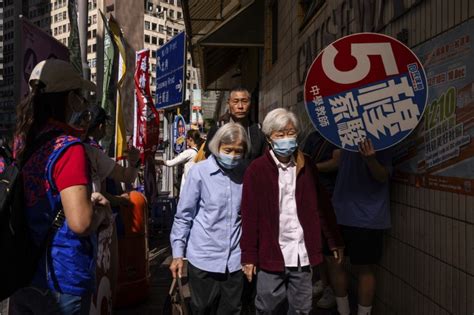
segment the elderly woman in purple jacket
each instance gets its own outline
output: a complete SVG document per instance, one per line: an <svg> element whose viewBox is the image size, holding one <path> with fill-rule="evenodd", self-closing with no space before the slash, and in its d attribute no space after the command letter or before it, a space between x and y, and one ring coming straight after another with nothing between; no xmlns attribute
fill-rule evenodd
<svg viewBox="0 0 474 315"><path fill-rule="evenodd" d="M258 267L257 293L254 306L259 314L277 314L288 299L289 314L307 314L311 311L312 299L311 267L322 262L321 231L328 240L329 246L337 260L341 263L343 255L343 243L336 224L334 213L328 210L331 204L327 194L317 183L317 171L310 159L297 149L298 120L292 112L279 108L268 113L263 122L262 129L271 148L261 157L253 161L246 172L244 178L241 209L242 215L242 235L240 244L242 253L242 269L250 282Z"/></svg>

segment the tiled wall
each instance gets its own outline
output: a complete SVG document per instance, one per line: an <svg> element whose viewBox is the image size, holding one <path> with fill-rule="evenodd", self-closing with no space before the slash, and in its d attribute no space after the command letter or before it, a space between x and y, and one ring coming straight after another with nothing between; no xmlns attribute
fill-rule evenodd
<svg viewBox="0 0 474 315"><path fill-rule="evenodd" d="M376 295L376 305L374 310L376 314L412 314L420 315L447 314L474 315L474 201L473 197L392 183L391 207L393 227L385 236L385 252L382 262L377 268L378 285ZM327 18L329 14L343 0L327 0L321 14L317 14L311 23L301 30L298 18L299 10L298 1L288 0L279 0L279 10L278 61L264 71L261 83L260 108L259 118L262 119L268 111L274 107L288 107L296 111L300 118L309 124L303 103L297 99L303 88L297 77L297 57L300 47L311 38L316 28ZM427 0L423 1L403 0L405 8L414 5L410 11L384 28L383 32L394 37L404 28L408 30L408 46L414 47L473 17L474 17L474 0ZM393 2L402 0L386 0L383 18L388 21L393 14ZM379 1L352 0L367 3L379 3ZM266 26L266 38L270 28ZM300 58L300 64L306 60ZM474 37L473 29L470 37ZM267 38L266 43L272 42ZM313 58L317 54L313 51Z"/></svg>
<svg viewBox="0 0 474 315"><path fill-rule="evenodd" d="M474 197L431 190L392 183L392 228L385 236L385 254L377 270L377 314L474 314Z"/></svg>

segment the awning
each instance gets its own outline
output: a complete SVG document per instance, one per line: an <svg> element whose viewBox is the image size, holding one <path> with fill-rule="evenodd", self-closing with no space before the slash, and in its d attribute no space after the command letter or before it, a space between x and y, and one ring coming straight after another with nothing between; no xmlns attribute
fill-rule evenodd
<svg viewBox="0 0 474 315"><path fill-rule="evenodd" d="M263 47L264 41L264 27L263 22L259 23L263 17L264 9L263 0L253 1L236 12L217 27L198 41L199 45L204 46L222 46L245 47ZM257 23L252 23L253 21Z"/></svg>
<svg viewBox="0 0 474 315"><path fill-rule="evenodd" d="M188 33L194 65L200 68L202 89L224 90L236 84L229 81L236 81L235 73L239 73L242 57L246 50L254 50L264 46L264 0L235 0L205 1L189 0L183 2L183 11L185 19L186 29Z"/></svg>

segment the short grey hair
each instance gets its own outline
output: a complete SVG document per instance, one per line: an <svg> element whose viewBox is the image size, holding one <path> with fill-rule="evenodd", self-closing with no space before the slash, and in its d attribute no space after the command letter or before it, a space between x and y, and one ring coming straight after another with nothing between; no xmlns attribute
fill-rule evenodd
<svg viewBox="0 0 474 315"><path fill-rule="evenodd" d="M218 129L218 130L211 140L208 146L209 149L213 155L218 155L220 146L223 144L231 144L237 141L241 141L244 149L244 157L249 150L249 141L247 133L241 124L229 122L223 126Z"/></svg>
<svg viewBox="0 0 474 315"><path fill-rule="evenodd" d="M291 122L294 126L297 132L299 131L299 121L295 114L292 112L283 108L278 108L269 112L266 116L262 124L262 131L268 138L272 133L274 131L278 131L284 129L287 124Z"/></svg>

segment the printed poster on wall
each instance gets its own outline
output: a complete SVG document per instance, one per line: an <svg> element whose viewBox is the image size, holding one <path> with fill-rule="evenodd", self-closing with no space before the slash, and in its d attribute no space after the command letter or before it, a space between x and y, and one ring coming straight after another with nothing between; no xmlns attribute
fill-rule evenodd
<svg viewBox="0 0 474 315"><path fill-rule="evenodd" d="M474 61L473 39L474 21L470 20L455 28L438 36L414 49L424 66L428 78L429 94L428 104L422 121L416 130L404 143L397 147L395 160L396 168L394 179L403 183L440 190L470 195L474 195L474 145L472 138L474 131Z"/></svg>
<svg viewBox="0 0 474 315"><path fill-rule="evenodd" d="M174 152L178 154L185 150L186 148L186 123L183 116L181 115L176 115L174 120L173 127L173 146Z"/></svg>
<svg viewBox="0 0 474 315"><path fill-rule="evenodd" d="M328 45L316 58L310 68L306 77L304 93L307 112L317 130L330 142L343 149L357 152L359 143L364 139L370 139L378 152L393 146L405 139L417 126L424 112L427 100L427 82L423 67L414 52L402 43L387 35L372 33L359 33L346 36Z"/></svg>

